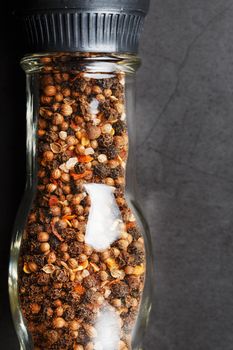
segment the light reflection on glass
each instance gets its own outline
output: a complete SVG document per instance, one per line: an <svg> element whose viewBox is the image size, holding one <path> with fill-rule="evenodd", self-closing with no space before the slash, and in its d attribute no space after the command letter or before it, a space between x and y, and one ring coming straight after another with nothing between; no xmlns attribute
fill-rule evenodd
<svg viewBox="0 0 233 350"><path fill-rule="evenodd" d="M89 113L93 114L95 115L99 113L99 108L98 110L99 104L99 103L97 99L95 98L93 98L89 105Z"/></svg>
<svg viewBox="0 0 233 350"><path fill-rule="evenodd" d="M107 305L101 310L96 322L95 327L97 331L97 337L95 338L94 347L95 350L114 350L118 349L119 345L120 337L120 318L119 316L114 309L114 308L109 305Z"/></svg>
<svg viewBox="0 0 233 350"><path fill-rule="evenodd" d="M91 205L87 225L85 238L85 242L92 247L97 250L103 250L108 248L113 242L119 238L123 227L123 223L120 211L116 202L114 195L115 188L114 187L102 184L96 184L92 183L83 185L90 196L91 201Z"/></svg>

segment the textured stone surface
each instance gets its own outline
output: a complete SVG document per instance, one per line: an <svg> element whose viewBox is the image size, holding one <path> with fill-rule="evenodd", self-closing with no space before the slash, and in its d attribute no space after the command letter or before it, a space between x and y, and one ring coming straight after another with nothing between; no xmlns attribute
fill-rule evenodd
<svg viewBox="0 0 233 350"><path fill-rule="evenodd" d="M233 235L232 228L233 214L233 58L233 1L215 0L152 0L151 9L142 38L141 53L143 64L138 73L137 110L138 137L137 142L137 167L138 181L143 207L150 226L153 243L155 274L154 283L153 310L150 324L145 340L145 350L233 350L232 320L233 316ZM1 172L1 183L4 183L2 206L1 259L4 282L2 295L0 337L4 349L13 350L18 348L10 320L7 298L7 260L12 223L24 183L24 173L15 181L14 172L21 168L24 160L24 112L23 75L18 67L16 52L20 52L20 41L14 41L18 48L11 45L5 34L5 22L1 22L2 61L1 68L1 118L6 117L1 131L2 159L8 170ZM13 105L11 98L13 79L17 79L20 88ZM15 109L21 114L21 121L15 117ZM15 137L6 137L11 129ZM14 36L10 34L11 41Z"/></svg>
<svg viewBox="0 0 233 350"><path fill-rule="evenodd" d="M233 124L233 66L232 62L233 44L233 12L232 1L152 0L150 13L144 31L141 49L143 65L138 74L138 138L137 149L138 153L137 173L146 216L150 225L155 259L155 269L153 310L149 329L146 335L145 349L168 350L231 350L233 339L232 325L233 309L232 293L233 251L232 215L233 205L233 140L232 136Z"/></svg>

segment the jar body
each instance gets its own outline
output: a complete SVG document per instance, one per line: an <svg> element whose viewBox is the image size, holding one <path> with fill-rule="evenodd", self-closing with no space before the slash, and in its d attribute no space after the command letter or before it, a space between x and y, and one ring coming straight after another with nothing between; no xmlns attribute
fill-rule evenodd
<svg viewBox="0 0 233 350"><path fill-rule="evenodd" d="M9 290L13 317L22 349L81 349L90 350L141 349L142 335L149 315L150 303L151 252L147 229L135 202L134 191L134 127L133 123L134 109L134 71L138 60L134 57L121 57L75 54L54 54L26 57L22 63L27 75L27 183L24 197L17 217L12 245L9 275Z"/></svg>

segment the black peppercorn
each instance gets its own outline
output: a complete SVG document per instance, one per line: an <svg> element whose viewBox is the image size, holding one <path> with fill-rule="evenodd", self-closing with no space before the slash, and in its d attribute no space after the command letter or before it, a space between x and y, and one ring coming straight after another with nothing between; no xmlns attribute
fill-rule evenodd
<svg viewBox="0 0 233 350"><path fill-rule="evenodd" d="M74 319L75 315L75 310L71 307L67 307L64 312L63 314L63 318L67 321L70 321Z"/></svg>
<svg viewBox="0 0 233 350"><path fill-rule="evenodd" d="M74 167L75 173L79 174L84 173L85 169L84 165L82 164L76 163Z"/></svg>
<svg viewBox="0 0 233 350"><path fill-rule="evenodd" d="M83 247L81 243L75 241L71 243L69 247L69 251L68 251L70 255L70 256L75 258L80 254L83 252Z"/></svg>
<svg viewBox="0 0 233 350"><path fill-rule="evenodd" d="M95 176L99 176L102 179L108 177L108 176L110 172L110 171L109 167L104 164L99 164L94 167L94 174Z"/></svg>
<svg viewBox="0 0 233 350"><path fill-rule="evenodd" d="M117 298L125 297L129 292L129 288L127 284L123 282L119 282L119 283L112 284L111 289L113 296Z"/></svg>
<svg viewBox="0 0 233 350"><path fill-rule="evenodd" d="M121 166L118 166L118 167L111 169L110 173L110 177L114 179L115 179L120 176L122 175L122 170Z"/></svg>
<svg viewBox="0 0 233 350"><path fill-rule="evenodd" d="M38 274L37 281L38 285L46 285L48 284L50 280L50 276L49 275L42 272Z"/></svg>
<svg viewBox="0 0 233 350"><path fill-rule="evenodd" d="M114 129L115 133L116 136L117 134L117 136L122 134L122 133L126 131L126 125L124 121L118 120L120 121L118 121L112 125Z"/></svg>
<svg viewBox="0 0 233 350"><path fill-rule="evenodd" d="M100 136L97 140L99 148L104 148L108 147L113 144L113 137L110 135L108 134L104 134Z"/></svg>
<svg viewBox="0 0 233 350"><path fill-rule="evenodd" d="M58 247L60 242L59 241L54 235L51 235L50 238L49 242L52 249L56 250Z"/></svg>
<svg viewBox="0 0 233 350"><path fill-rule="evenodd" d="M139 230L135 227L131 227L133 228L129 228L128 231L129 234L133 236L132 237L136 240L141 236Z"/></svg>
<svg viewBox="0 0 233 350"><path fill-rule="evenodd" d="M116 158L117 154L118 156L118 151L114 145L112 145L105 149L105 152L104 152L109 160Z"/></svg>
<svg viewBox="0 0 233 350"><path fill-rule="evenodd" d="M86 276L88 277L84 278L83 283L84 287L89 288L90 288L95 286L97 282L95 277L90 275L91 276Z"/></svg>
<svg viewBox="0 0 233 350"><path fill-rule="evenodd" d="M93 323L95 319L95 315L94 314L90 309L85 306L78 305L78 307L77 307L75 312L77 317L79 318L83 318L86 322Z"/></svg>
<svg viewBox="0 0 233 350"><path fill-rule="evenodd" d="M63 269L59 269L54 272L53 277L54 281L59 282L63 282L61 283L69 281L69 272L68 274L67 270Z"/></svg>

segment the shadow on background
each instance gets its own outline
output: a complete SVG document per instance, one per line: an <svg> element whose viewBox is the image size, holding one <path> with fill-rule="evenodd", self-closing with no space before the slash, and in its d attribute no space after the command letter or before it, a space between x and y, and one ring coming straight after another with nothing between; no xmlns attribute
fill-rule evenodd
<svg viewBox="0 0 233 350"><path fill-rule="evenodd" d="M12 228L17 209L24 189L25 179L25 77L19 63L24 51L24 33L21 32L18 21L13 15L14 3L9 6L6 2L1 3L0 22L0 125L0 158L0 182L1 186L0 215L1 220L0 231L0 274L1 278L0 289L0 336L2 349L14 350L18 348L17 339L14 330L9 308L7 278L8 272L9 249L10 245Z"/></svg>

